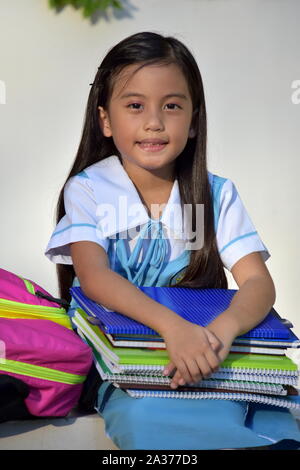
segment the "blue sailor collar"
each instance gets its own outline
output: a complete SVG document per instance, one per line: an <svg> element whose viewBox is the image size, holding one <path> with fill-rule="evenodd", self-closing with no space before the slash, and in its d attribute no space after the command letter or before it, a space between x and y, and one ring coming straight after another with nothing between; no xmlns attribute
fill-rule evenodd
<svg viewBox="0 0 300 470"><path fill-rule="evenodd" d="M112 155L86 168L79 176L87 177L91 182L97 205L97 218L101 227L102 234L106 237L110 237L117 234L149 223L156 224L161 223L169 232L169 236L175 238L185 240L189 239L189 230L188 217L182 217L182 213L178 180L175 180L167 203L160 218L156 220L150 218L136 188L116 155Z"/></svg>

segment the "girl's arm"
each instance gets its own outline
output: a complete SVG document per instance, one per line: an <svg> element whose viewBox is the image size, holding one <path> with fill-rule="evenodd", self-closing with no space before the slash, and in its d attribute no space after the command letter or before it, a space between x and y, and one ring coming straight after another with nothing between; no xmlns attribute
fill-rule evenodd
<svg viewBox="0 0 300 470"><path fill-rule="evenodd" d="M83 291L88 297L112 310L117 311L146 325L158 332L165 340L168 353L171 361L174 366L171 371L175 368L180 375L179 384L200 380L202 376L207 376L217 369L219 362L215 349L221 347L220 341L207 329L186 321L173 311L150 298L129 281L109 268L109 261L104 249L96 243L87 241L73 242L70 247L73 265ZM172 384L177 386L176 381Z"/></svg>

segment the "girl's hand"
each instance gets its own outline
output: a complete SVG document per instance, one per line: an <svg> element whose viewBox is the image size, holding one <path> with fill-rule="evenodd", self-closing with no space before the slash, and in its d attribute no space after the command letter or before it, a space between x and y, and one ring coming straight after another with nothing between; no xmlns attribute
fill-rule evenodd
<svg viewBox="0 0 300 470"><path fill-rule="evenodd" d="M220 360L216 351L223 346L221 343L215 335L215 334L206 328L199 326L180 318L163 334L171 362L164 369L164 375L170 375L175 368L177 369L170 386L175 389L178 385L183 385L186 383L195 383L204 378L208 377L217 370Z"/></svg>

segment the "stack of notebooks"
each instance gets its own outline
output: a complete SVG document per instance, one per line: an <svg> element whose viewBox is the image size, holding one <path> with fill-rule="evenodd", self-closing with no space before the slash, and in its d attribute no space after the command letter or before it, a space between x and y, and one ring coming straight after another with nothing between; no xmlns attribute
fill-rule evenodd
<svg viewBox="0 0 300 470"><path fill-rule="evenodd" d="M181 386L174 390L170 388L171 378L163 375L163 369L170 361L163 338L150 328L128 317L110 310L86 297L80 287L73 287L70 292L79 306L72 320L83 339L92 347L96 366L102 379L111 382L125 391L132 397L154 397L196 399L224 399L256 402L300 410L300 403L297 390L299 375L298 367L286 354L288 348L300 348L300 341L292 331L289 323L281 318L273 308L265 319L257 326L246 334L236 338L227 357L209 379L202 380L196 384ZM229 306L236 290L230 289L196 289L169 287L150 287L140 286L139 289L154 300L166 306L187 320L205 327Z"/></svg>

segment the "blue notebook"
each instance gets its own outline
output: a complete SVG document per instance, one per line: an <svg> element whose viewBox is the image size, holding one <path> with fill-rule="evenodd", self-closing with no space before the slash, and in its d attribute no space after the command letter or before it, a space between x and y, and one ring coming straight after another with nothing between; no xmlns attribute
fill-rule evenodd
<svg viewBox="0 0 300 470"><path fill-rule="evenodd" d="M167 287L153 287L139 286L139 289L154 300L166 306L188 321L202 326L206 326L229 306L234 295L238 291L231 289L198 289ZM72 287L70 290L72 296L83 310L89 315L95 317L99 320L99 324L105 333L112 334L133 334L137 335L158 334L154 330L143 324L122 314L115 312L109 310L85 296L80 287ZM284 323L276 311L272 309L265 319L258 325L240 338L279 338L287 340L294 340L295 336L288 327Z"/></svg>

